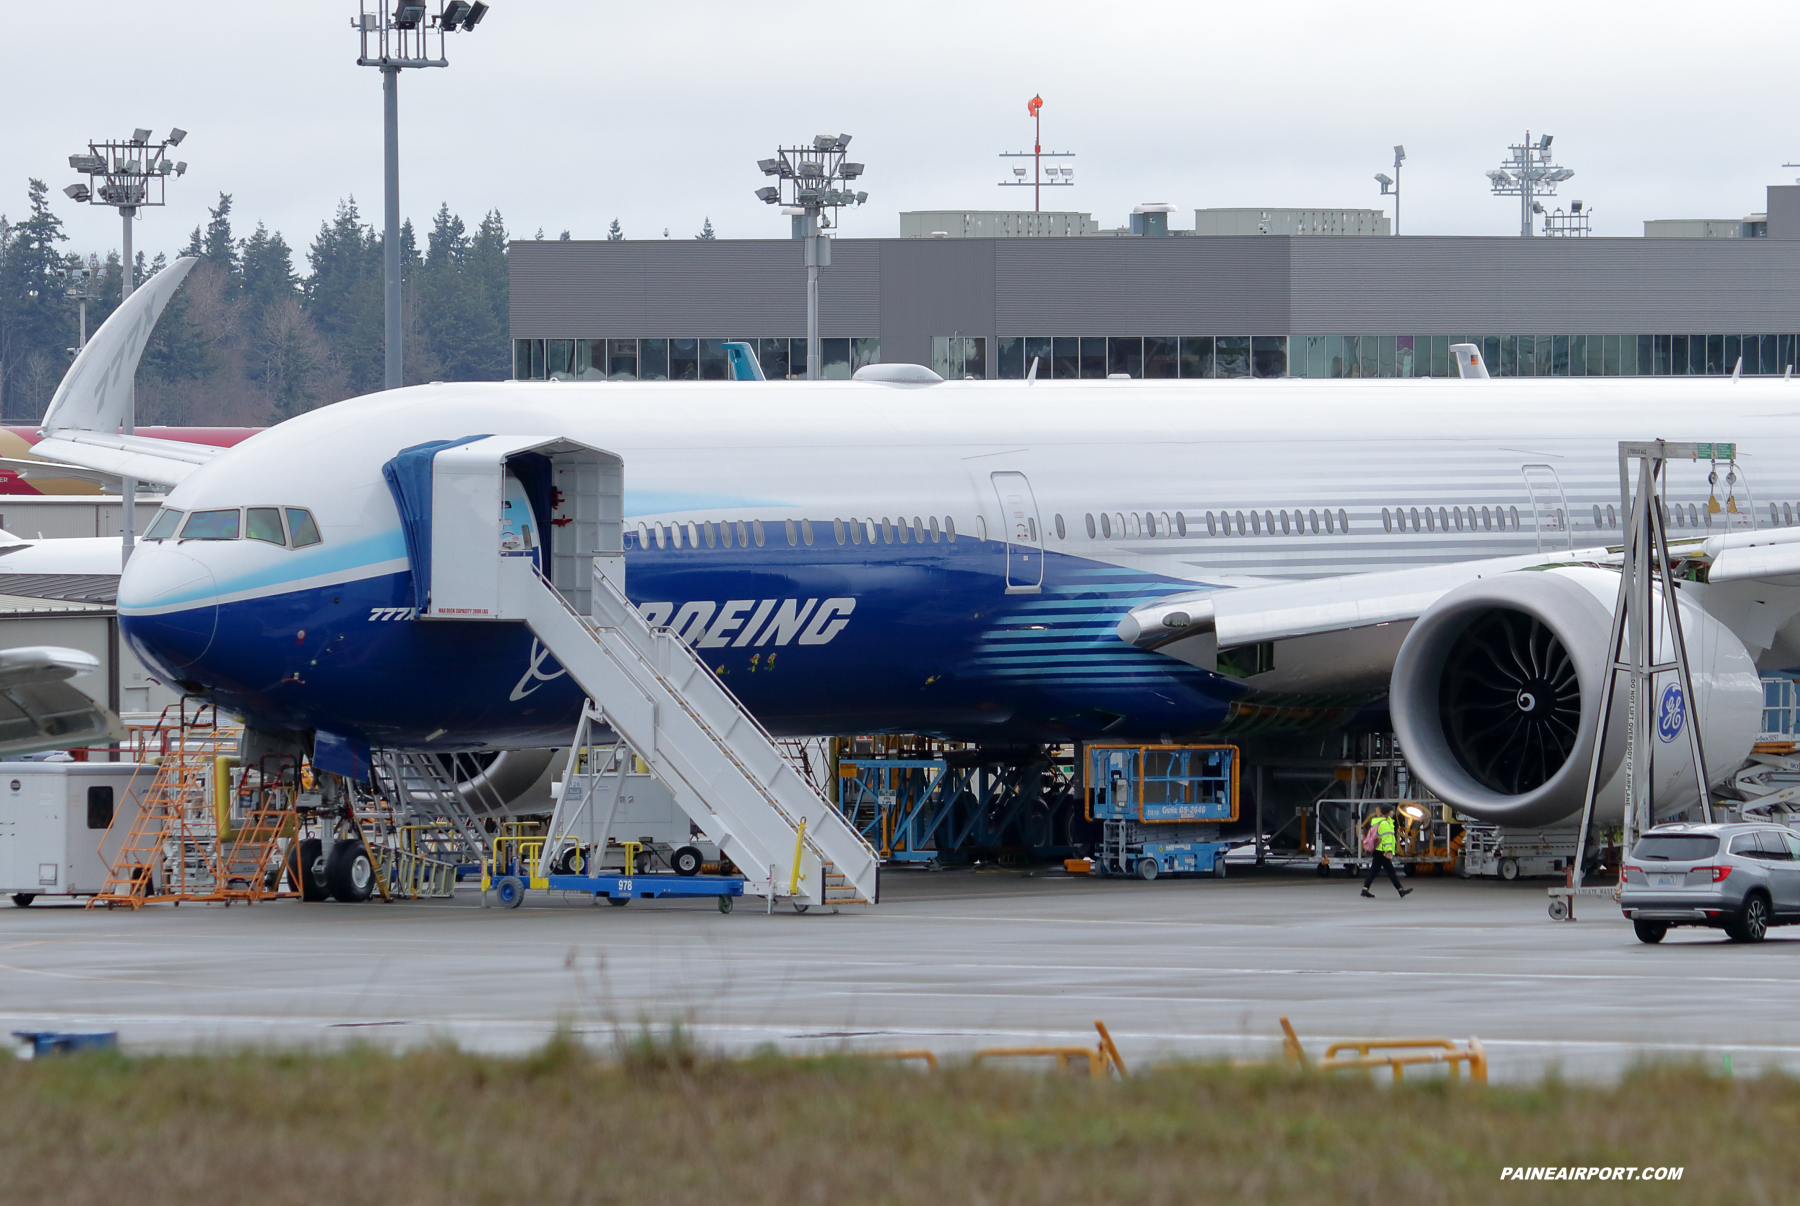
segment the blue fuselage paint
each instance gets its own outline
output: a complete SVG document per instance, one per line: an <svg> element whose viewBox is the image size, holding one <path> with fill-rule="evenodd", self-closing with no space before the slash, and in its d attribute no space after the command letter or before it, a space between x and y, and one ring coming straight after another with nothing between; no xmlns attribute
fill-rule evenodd
<svg viewBox="0 0 1800 1206"><path fill-rule="evenodd" d="M1137 601L1191 585L1063 555L1048 555L1041 594L1006 594L1004 545L965 537L953 543L852 548L638 549L627 552L628 595L655 618L686 620L684 635L725 684L777 735L906 730L968 740L1019 742L1200 732L1218 724L1239 688L1215 675L1119 641L1117 621ZM124 614L121 627L139 656L262 729L326 729L389 746L526 747L568 740L583 694L521 623L413 619L410 573L403 572L148 615ZM785 604L789 620L824 617L824 600L854 600L850 613L825 624L778 624Z"/></svg>

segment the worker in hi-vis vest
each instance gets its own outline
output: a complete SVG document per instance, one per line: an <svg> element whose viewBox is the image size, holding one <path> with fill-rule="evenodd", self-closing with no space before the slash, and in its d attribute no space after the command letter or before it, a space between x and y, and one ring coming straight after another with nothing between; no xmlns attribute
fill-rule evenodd
<svg viewBox="0 0 1800 1206"><path fill-rule="evenodd" d="M1368 898L1375 897L1370 888L1377 874L1384 871L1402 898L1413 890L1402 885L1391 858L1397 850L1395 823L1392 806L1380 806L1374 818L1368 824L1363 841L1364 849L1372 857L1364 880L1361 895Z"/></svg>

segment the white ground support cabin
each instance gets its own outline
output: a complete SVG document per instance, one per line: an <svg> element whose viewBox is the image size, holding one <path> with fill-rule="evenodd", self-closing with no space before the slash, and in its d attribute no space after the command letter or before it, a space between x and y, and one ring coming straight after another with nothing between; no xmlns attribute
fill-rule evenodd
<svg viewBox="0 0 1800 1206"><path fill-rule="evenodd" d="M111 858L133 823L140 800L155 777L155 767L135 763L0 761L0 895L11 896L15 903L30 903L29 898L85 896L98 892L105 883Z"/></svg>

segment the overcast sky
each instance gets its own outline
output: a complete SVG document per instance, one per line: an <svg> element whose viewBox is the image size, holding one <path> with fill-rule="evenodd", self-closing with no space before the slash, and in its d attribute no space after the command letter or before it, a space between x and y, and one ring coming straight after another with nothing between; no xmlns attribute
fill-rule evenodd
<svg viewBox="0 0 1800 1206"><path fill-rule="evenodd" d="M497 206L514 236L599 238L616 215L630 238L691 237L709 216L721 238L783 237L787 221L751 195L764 182L753 163L781 142L849 131L871 202L843 220L843 236L896 236L902 209L1030 207L1028 190L998 188L1002 152L1030 149L1029 97L1043 94L1045 146L1076 152L1077 186L1047 194L1045 208L1084 210L1113 227L1143 200L1176 204L1175 227L1190 226L1196 206L1387 206L1372 178L1405 143L1403 234L1516 234L1517 200L1491 197L1484 175L1526 131L1553 133L1557 160L1576 172L1560 196L1592 205L1597 235L1640 235L1644 218L1735 217L1764 208L1764 186L1796 180L1800 133L1787 134L1796 7L1752 2L1717 11L1690 5L1201 4L1150 0L1118 5L925 0L877 5L669 0L656 4L599 4L586 0L494 0L483 26L450 38L450 69L407 71L401 81L402 213L423 226L442 200L470 222ZM68 154L137 126L187 128L190 170L134 228L138 248L174 251L221 191L233 193L239 234L263 220L301 252L341 199L353 196L371 222L381 210L380 73L355 66L354 0L91 0L79 5L13 1L1 45L0 212L20 216L28 177L71 184ZM76 250L108 250L120 241L117 214L55 196Z"/></svg>

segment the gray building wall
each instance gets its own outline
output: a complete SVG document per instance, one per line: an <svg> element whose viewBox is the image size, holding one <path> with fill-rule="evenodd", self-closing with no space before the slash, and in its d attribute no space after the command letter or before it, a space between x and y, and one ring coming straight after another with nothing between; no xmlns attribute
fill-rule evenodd
<svg viewBox="0 0 1800 1206"><path fill-rule="evenodd" d="M1800 332L1800 187L1769 189L1770 239L1318 238L1281 237L837 240L821 283L821 329L825 337L880 337L883 360L930 363L932 336L1398 334L1490 332ZM528 242L511 245L512 332L515 338L793 337L805 334L803 247L792 240Z"/></svg>

